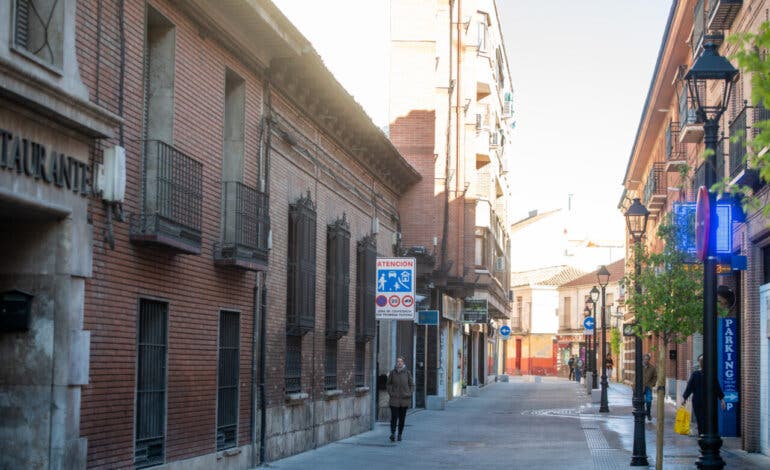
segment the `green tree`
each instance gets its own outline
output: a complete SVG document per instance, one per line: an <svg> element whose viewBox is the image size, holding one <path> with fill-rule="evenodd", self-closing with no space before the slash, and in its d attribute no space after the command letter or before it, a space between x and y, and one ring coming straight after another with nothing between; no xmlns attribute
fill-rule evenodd
<svg viewBox="0 0 770 470"><path fill-rule="evenodd" d="M750 77L751 89L751 102L756 106L762 105L770 110L770 61L768 61L768 52L770 48L770 21L764 21L756 32L737 32L730 35L727 41L738 46L737 50L730 58L736 61L743 77ZM754 136L747 144L747 162L750 167L757 170L761 181L766 183L770 182L770 154L767 150L770 145L770 121L766 120L752 123L752 132ZM714 189L720 192L729 192L742 198L744 209L748 211L761 209L766 217L770 213L770 202L762 198L756 197L751 186L737 185L730 186L727 181L717 182ZM731 141L745 141L747 136L742 133L738 135L730 135Z"/></svg>
<svg viewBox="0 0 770 470"><path fill-rule="evenodd" d="M665 385L665 354L669 345L684 342L691 335L701 329L703 305L702 278L702 265L688 263L687 256L680 248L680 242L690 229L691 220L675 220L673 214L668 214L658 228L657 236L664 243L661 252L650 252L642 245L634 249L633 255L640 264L641 272L637 275L634 269L623 281L627 288L627 304L637 319L636 334L641 336L650 333L654 337L657 348L657 359L655 364L658 368L657 393L657 429L656 468L661 470L663 459L664 405ZM636 292L636 285L641 286L641 293Z"/></svg>

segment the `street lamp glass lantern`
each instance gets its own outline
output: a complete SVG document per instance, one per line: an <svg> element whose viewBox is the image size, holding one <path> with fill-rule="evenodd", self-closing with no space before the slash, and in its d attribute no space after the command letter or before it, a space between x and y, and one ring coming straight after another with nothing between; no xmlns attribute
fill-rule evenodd
<svg viewBox="0 0 770 470"><path fill-rule="evenodd" d="M600 286L603 288L607 286L609 282L610 274L605 265L601 265L597 273L597 278Z"/></svg>
<svg viewBox="0 0 770 470"><path fill-rule="evenodd" d="M632 203L625 214L628 231L635 242L639 242L646 231L646 227L649 215L649 212L645 206L641 203L639 198L634 198Z"/></svg>
<svg viewBox="0 0 770 470"><path fill-rule="evenodd" d="M598 301L600 292L598 288L594 285L590 291L590 297L591 301L595 304Z"/></svg>
<svg viewBox="0 0 770 470"><path fill-rule="evenodd" d="M716 44L708 41L704 46L704 51L684 77L688 88L688 95L694 102L699 122L708 119L718 119L727 107L735 78L738 72L727 59L718 53ZM717 91L721 91L721 95L714 105L709 105L706 95L706 88L710 81L717 82Z"/></svg>

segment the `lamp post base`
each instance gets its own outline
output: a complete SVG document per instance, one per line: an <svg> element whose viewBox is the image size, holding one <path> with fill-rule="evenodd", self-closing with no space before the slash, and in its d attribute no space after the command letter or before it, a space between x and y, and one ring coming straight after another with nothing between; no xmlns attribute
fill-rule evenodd
<svg viewBox="0 0 770 470"><path fill-rule="evenodd" d="M725 465L725 461L721 458L719 450L722 445L722 439L717 435L702 435L698 442L701 449L701 455L696 464L698 468L706 470L721 470Z"/></svg>
<svg viewBox="0 0 770 470"><path fill-rule="evenodd" d="M634 407L634 433L633 454L630 466L639 466L648 467L649 465L646 453L645 430L645 426L644 422L645 414L643 407L643 399L634 397L633 401Z"/></svg>

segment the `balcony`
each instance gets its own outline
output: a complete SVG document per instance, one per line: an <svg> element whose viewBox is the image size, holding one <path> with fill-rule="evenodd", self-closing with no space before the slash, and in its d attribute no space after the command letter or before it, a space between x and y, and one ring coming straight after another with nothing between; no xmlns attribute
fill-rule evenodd
<svg viewBox="0 0 770 470"><path fill-rule="evenodd" d="M266 270L268 260L268 236L270 228L268 195L246 186L239 182L223 182L222 241L214 245L214 256L215 264L222 266L230 266L251 271Z"/></svg>
<svg viewBox="0 0 770 470"><path fill-rule="evenodd" d="M686 166L686 145L679 141L680 135L680 123L675 121L670 121L666 131L665 150L666 148L666 172L679 172L682 168Z"/></svg>
<svg viewBox="0 0 770 470"><path fill-rule="evenodd" d="M147 140L145 144L145 155L143 171L143 211L139 214L130 214L130 240L135 243L162 246L180 253L191 254L201 254L202 188L202 164L194 160L167 143L157 140Z"/></svg>
<svg viewBox="0 0 770 470"><path fill-rule="evenodd" d="M759 109L744 105L743 109L736 116L729 124L730 140L729 146L730 166L730 176L731 184L740 184L754 187L759 183L759 179L757 171L753 169L747 159L748 155L747 139L749 135L748 117L751 115L756 123L760 116L768 114L764 108Z"/></svg>
<svg viewBox="0 0 770 470"><path fill-rule="evenodd" d="M719 30L723 28L712 28L710 22L711 15L706 7L706 0L699 0L694 8L693 27L691 39L691 43L693 56L693 60L697 59L703 51L703 45L708 41L716 44L721 45L724 40L724 35Z"/></svg>
<svg viewBox="0 0 770 470"><path fill-rule="evenodd" d="M731 28L732 24L741 8L743 4L743 0L712 0L708 20L708 28L711 30L726 30Z"/></svg>
<svg viewBox="0 0 770 470"><path fill-rule="evenodd" d="M704 133L704 128L702 123L698 122L696 110L696 105L694 97L690 97L687 87L683 87L679 100L679 143L698 143L703 139ZM705 88L700 91L705 94Z"/></svg>
<svg viewBox="0 0 770 470"><path fill-rule="evenodd" d="M643 204L652 212L657 212L665 205L667 189L666 186L666 173L665 168L666 164L663 162L654 162L643 191Z"/></svg>

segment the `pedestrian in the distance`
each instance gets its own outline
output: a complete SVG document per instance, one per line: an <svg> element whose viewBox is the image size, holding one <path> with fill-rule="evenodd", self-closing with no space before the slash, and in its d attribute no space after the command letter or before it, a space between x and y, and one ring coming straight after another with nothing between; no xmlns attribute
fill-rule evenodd
<svg viewBox="0 0 770 470"><path fill-rule="evenodd" d="M575 358L573 354L568 361L569 371L569 379L567 380L573 380L574 376Z"/></svg>
<svg viewBox="0 0 770 470"><path fill-rule="evenodd" d="M579 355L576 359L575 364L575 381L579 383L581 379L581 375L583 367L583 361L582 359Z"/></svg>
<svg viewBox="0 0 770 470"><path fill-rule="evenodd" d="M398 441L401 441L405 422L406 412L411 404L414 388L414 384L411 373L407 368L403 357L398 356L395 368L389 373L387 380L387 390L389 394L389 404L391 411L391 427L390 442L396 441L396 430L398 426Z"/></svg>
<svg viewBox="0 0 770 470"><path fill-rule="evenodd" d="M686 404L688 398L692 395L692 408L695 415L699 434L703 434L704 430L702 426L705 426L705 406L703 394L705 387L703 383L704 377L702 370L703 368L703 354L698 357L699 369L693 371L688 381L684 392L682 406ZM726 403L724 399L724 394L718 381L717 382L717 394L720 401L722 410L726 409Z"/></svg>
<svg viewBox="0 0 770 470"><path fill-rule="evenodd" d="M644 394L646 410L646 414L648 421L652 421L651 414L651 407L653 398L652 391L657 383L657 370L656 366L651 364L650 361L651 357L649 353L644 355L643 364L643 376Z"/></svg>
<svg viewBox="0 0 770 470"><path fill-rule="evenodd" d="M614 367L614 362L611 353L607 353L605 361L605 365L606 373L608 380L611 380L613 367Z"/></svg>

